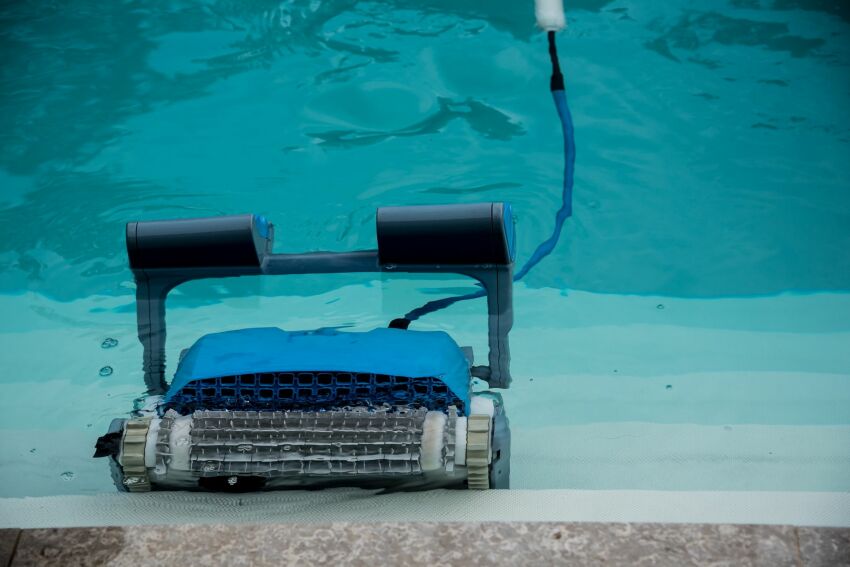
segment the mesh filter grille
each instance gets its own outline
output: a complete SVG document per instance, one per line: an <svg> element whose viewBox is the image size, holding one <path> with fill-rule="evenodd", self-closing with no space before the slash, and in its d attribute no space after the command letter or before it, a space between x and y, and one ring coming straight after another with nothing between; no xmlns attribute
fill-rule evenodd
<svg viewBox="0 0 850 567"><path fill-rule="evenodd" d="M420 446L426 409L393 412L343 411L311 412L244 412L200 411L193 414L191 457L191 470L199 476L208 477L237 474L267 477L348 475L408 475L420 473Z"/></svg>
<svg viewBox="0 0 850 567"><path fill-rule="evenodd" d="M202 409L229 410L262 410L266 411L331 408L352 405L372 407L384 404L426 408L430 410L443 410L455 405L461 413L465 410L463 402L439 379L432 377L418 378L368 373L330 372L277 372L218 377L193 381L169 397L164 409L173 409L184 415Z"/></svg>

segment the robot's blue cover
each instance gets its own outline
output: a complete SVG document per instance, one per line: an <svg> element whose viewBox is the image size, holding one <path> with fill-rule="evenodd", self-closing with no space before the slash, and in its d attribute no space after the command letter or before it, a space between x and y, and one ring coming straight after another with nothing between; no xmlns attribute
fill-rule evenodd
<svg viewBox="0 0 850 567"><path fill-rule="evenodd" d="M462 351L450 336L443 332L425 332L386 328L375 329L367 332L343 332L332 330L290 332L270 327L244 329L206 335L197 341L186 353L179 365L165 401L189 383L206 378L268 372L308 372L312 371L369 373L420 378L430 377L439 378L468 408L469 400L469 378L468 363Z"/></svg>

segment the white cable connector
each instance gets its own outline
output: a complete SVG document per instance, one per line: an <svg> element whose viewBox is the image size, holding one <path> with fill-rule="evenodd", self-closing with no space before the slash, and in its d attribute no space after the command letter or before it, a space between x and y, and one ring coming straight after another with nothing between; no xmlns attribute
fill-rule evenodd
<svg viewBox="0 0 850 567"><path fill-rule="evenodd" d="M563 0L535 0L535 14L538 26L545 31L558 31L566 28L566 22L563 5Z"/></svg>

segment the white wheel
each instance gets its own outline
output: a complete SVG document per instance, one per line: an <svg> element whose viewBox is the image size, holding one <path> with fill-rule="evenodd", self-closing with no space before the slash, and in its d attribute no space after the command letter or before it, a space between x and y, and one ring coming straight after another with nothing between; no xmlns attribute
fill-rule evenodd
<svg viewBox="0 0 850 567"><path fill-rule="evenodd" d="M151 421L149 417L139 419L131 419L127 421L122 442L122 449L120 457L120 463L122 467L123 477L122 481L128 492L145 492L150 491L151 487L145 464L145 449L148 430Z"/></svg>
<svg viewBox="0 0 850 567"><path fill-rule="evenodd" d="M467 422L467 437L466 456L467 478L468 488L474 490L485 490L490 488L489 469L491 458L491 416L485 415L469 415Z"/></svg>

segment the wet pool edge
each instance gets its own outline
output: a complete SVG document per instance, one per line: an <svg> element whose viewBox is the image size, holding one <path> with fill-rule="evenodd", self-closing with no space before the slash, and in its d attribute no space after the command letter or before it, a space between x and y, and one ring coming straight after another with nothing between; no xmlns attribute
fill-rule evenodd
<svg viewBox="0 0 850 567"><path fill-rule="evenodd" d="M601 490L494 490L481 492L440 490L407 493L377 494L373 491L353 489L335 489L320 491L287 491L239 494L172 492L132 494L123 493L0 499L0 528L44 528L184 524L229 524L421 522L580 522L750 524L838 527L850 528L850 492L699 491Z"/></svg>

